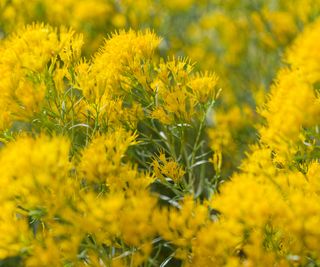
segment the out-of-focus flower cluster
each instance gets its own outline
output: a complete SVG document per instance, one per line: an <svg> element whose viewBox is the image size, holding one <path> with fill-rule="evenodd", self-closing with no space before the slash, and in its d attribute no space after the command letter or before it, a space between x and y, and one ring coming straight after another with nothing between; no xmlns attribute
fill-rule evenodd
<svg viewBox="0 0 320 267"><path fill-rule="evenodd" d="M320 184L319 145L320 35L320 1L218 1L168 0L116 1L109 0L79 1L53 1L49 0L15 1L0 0L0 266L252 266L318 266L320 262Z"/></svg>

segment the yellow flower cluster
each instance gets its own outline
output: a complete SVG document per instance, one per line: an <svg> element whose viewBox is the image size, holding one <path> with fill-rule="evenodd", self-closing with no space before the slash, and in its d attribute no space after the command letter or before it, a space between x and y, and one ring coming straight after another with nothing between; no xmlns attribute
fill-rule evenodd
<svg viewBox="0 0 320 267"><path fill-rule="evenodd" d="M317 118L319 110L318 93L314 86L319 79L319 50L315 47L320 33L319 20L306 29L287 52L286 60L290 65L279 71L278 75L272 88L266 104L260 110L266 121L258 127L260 138L259 144L252 146L247 158L242 163L240 172L232 176L231 181L221 186L221 191L219 195L212 198L212 206L220 212L219 224L214 223L202 232L193 255L197 266L209 266L218 262L220 266L316 266L319 260L317 244L319 237L318 224L320 219L319 214L319 202L318 173L319 165L315 151L318 136L313 136L313 143L308 139L313 127L317 127ZM210 234L215 237L206 239Z"/></svg>
<svg viewBox="0 0 320 267"><path fill-rule="evenodd" d="M265 107L261 111L262 116L266 118L266 127L262 127L260 130L261 139L279 154L288 152L295 153L289 149L294 149L294 145L298 140L303 138L302 128L312 127L317 125L317 117L320 113L320 109L317 89L314 86L320 81L319 70L319 60L320 54L316 46L319 32L320 22L316 21L299 37L288 51L286 57L289 67L281 70L273 86L268 100Z"/></svg>
<svg viewBox="0 0 320 267"><path fill-rule="evenodd" d="M320 265L320 149L319 117L320 113L320 0L273 1L219 0L206 1L184 0L134 1L130 0L56 1L49 0L15 1L0 0L0 266L34 267L45 266L75 267L80 266L162 266L227 266L231 267L276 266L316 267Z"/></svg>
<svg viewBox="0 0 320 267"><path fill-rule="evenodd" d="M81 52L82 36L75 36L71 42L71 38L75 33L62 27L58 35L57 31L49 26L38 25L31 25L25 27L2 42L0 50L1 54L0 68L1 72L1 83L0 87L1 95L1 115L0 124L2 129L8 127L13 120L23 120L27 117L29 117L40 110L44 101L46 85L43 78L50 71L55 63L57 57L61 58L62 62L67 65L75 58L79 57Z"/></svg>
<svg viewBox="0 0 320 267"><path fill-rule="evenodd" d="M74 265L139 266L147 262L153 254L154 246L161 251L163 246L172 241L177 246L184 244L181 252L187 253L195 230L202 226L207 219L208 207L199 203L195 212L201 216L201 220L192 215L193 198L183 201L182 214L169 206L177 201L158 191L157 187L164 185L175 192L180 192L179 186L194 188L196 181L194 176L188 182L184 180L184 166L193 167L199 152L199 137L194 145L194 149L184 148L185 141L171 140L177 127L181 128L180 135L198 134L198 116L204 118L215 101L217 77L214 73L198 73L193 70L193 64L184 59L159 60L154 54L161 40L152 32L120 31L109 36L100 50L90 59L81 58L82 36L62 27L56 28L40 23L24 27L0 43L1 59L1 93L0 98L2 102L1 135L5 147L0 150L1 173L0 199L1 205L1 242L0 257L1 263L31 266L57 266ZM178 226L171 234L165 234L154 219L165 211L174 225L178 216L181 223L191 215L195 218L192 225L184 224L189 233L181 239L177 236ZM159 162L154 160L153 168L148 162L156 158L153 142L157 143L160 151ZM185 151L185 158L172 157L171 152L177 154L179 149ZM169 205L165 210L158 206L159 196ZM158 117L154 115L160 107L165 115ZM162 183L168 177L178 183L173 185L169 182ZM174 101L185 101L181 110ZM159 141L154 141L150 134L158 134Z"/></svg>
<svg viewBox="0 0 320 267"><path fill-rule="evenodd" d="M80 0L55 1L49 0L16 1L0 0L0 36L5 36L21 25L38 21L42 21L58 27L62 24L83 33L86 44L83 48L84 54L89 57L103 42L103 38L115 30L124 29L131 29L138 30L148 28L154 29L157 34L164 37L160 50L161 54L185 56L198 62L198 68L213 70L221 77L220 83L224 90L221 101L222 107L220 114L228 116L232 114L236 108L248 110L251 115L243 119L246 114L239 119L239 124L244 125L234 130L234 135L253 140L255 135L246 134L253 131L251 126L259 121L258 116L251 116L255 111L255 107L263 102L265 93L269 88L277 69L280 65L279 57L286 47L302 29L304 25L315 20L320 11L320 0L265 1L229 0L225 1L217 0L206 1L184 0L160 0L156 1L146 0L135 1L129 0L94 0L90 1ZM243 158L243 152L247 147L239 149L229 146L223 156L228 158L228 154L237 154L237 158ZM123 115L130 124L135 124L134 117L141 115L141 110L139 106L134 106L131 115ZM169 116L160 108L155 111L155 116L160 117L164 120L169 121ZM181 94L177 100L169 103L181 102L188 104L188 98ZM241 145L242 139L235 138L231 135L228 139ZM226 127L222 126L218 131L228 136ZM119 100L113 103L118 108L123 103ZM8 114L3 111L3 116L8 119ZM90 112L94 112L91 107Z"/></svg>
<svg viewBox="0 0 320 267"><path fill-rule="evenodd" d="M171 179L175 182L179 182L183 177L185 173L185 172L181 166L176 162L174 160L170 160L166 159L165 153L161 152L160 153L160 154L157 159L156 159L152 162L154 174L158 177L162 179L170 178Z"/></svg>

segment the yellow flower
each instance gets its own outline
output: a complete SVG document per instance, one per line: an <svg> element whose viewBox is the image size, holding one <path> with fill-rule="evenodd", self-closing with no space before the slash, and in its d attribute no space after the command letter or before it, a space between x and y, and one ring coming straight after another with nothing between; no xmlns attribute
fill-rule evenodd
<svg viewBox="0 0 320 267"><path fill-rule="evenodd" d="M186 196L181 203L181 206L164 208L156 211L153 216L155 226L158 232L164 239L173 243L180 250L179 254L183 260L187 260L187 257L190 252L191 244L196 235L201 229L206 227L206 226L209 221L209 212L207 204L201 204L194 200L192 196Z"/></svg>
<svg viewBox="0 0 320 267"><path fill-rule="evenodd" d="M216 89L218 78L215 74L203 73L205 74L196 75L195 78L191 79L188 84L192 91L192 95L196 98L198 102L203 104L214 100L218 91Z"/></svg>
<svg viewBox="0 0 320 267"><path fill-rule="evenodd" d="M127 132L120 128L113 132L111 132L105 135L98 136L92 140L88 146L83 150L82 155L80 166L80 170L82 171L84 177L93 182L104 182L108 184L111 182L107 180L108 177L117 176L117 172L119 172L121 168L123 159L127 150L129 146L136 144L136 135L129 132Z"/></svg>
<svg viewBox="0 0 320 267"><path fill-rule="evenodd" d="M58 55L65 66L68 66L79 58L82 44L82 36L75 36L74 32L62 27L58 30L47 25L41 24L32 24L19 29L16 33L5 39L0 45L1 56L0 63L0 70L1 74L0 83L0 95L1 101L6 110L1 122L4 127L10 127L14 120L26 121L40 111L45 104L45 98L47 91L48 82L47 78L48 72L47 67L50 66L49 69L54 69Z"/></svg>
<svg viewBox="0 0 320 267"><path fill-rule="evenodd" d="M171 159L168 160L163 152L160 152L159 156L153 160L152 164L153 170L157 178L163 179L168 178L170 178L176 183L180 182L183 177L185 173L185 172L182 166L181 166L175 161Z"/></svg>

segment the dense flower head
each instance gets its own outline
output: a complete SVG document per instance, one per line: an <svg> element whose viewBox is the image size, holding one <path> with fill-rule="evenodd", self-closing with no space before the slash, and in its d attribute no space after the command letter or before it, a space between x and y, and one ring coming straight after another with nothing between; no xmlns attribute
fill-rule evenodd
<svg viewBox="0 0 320 267"><path fill-rule="evenodd" d="M3 104L1 107L4 113L1 120L2 129L10 126L13 120L25 120L31 117L36 113L40 111L43 105L48 84L44 77L48 74L55 64L58 56L64 64L68 65L79 58L81 53L82 40L82 36L74 36L74 32L63 27L58 30L47 25L41 24L32 24L23 28L2 42L0 46L1 54L0 69L2 74L1 79L0 91Z"/></svg>
<svg viewBox="0 0 320 267"><path fill-rule="evenodd" d="M277 78L271 89L270 95L265 107L261 110L261 114L265 117L267 126L261 128L260 132L262 141L281 153L290 151L294 151L294 143L299 140L302 128L311 127L317 125L317 117L320 113L318 94L315 88L315 85L319 79L318 74L319 70L318 51L313 45L319 33L319 22L315 22L314 24L307 28L300 38L297 39L292 47L288 51L286 56L287 60L290 64L288 68L284 68L280 70Z"/></svg>

